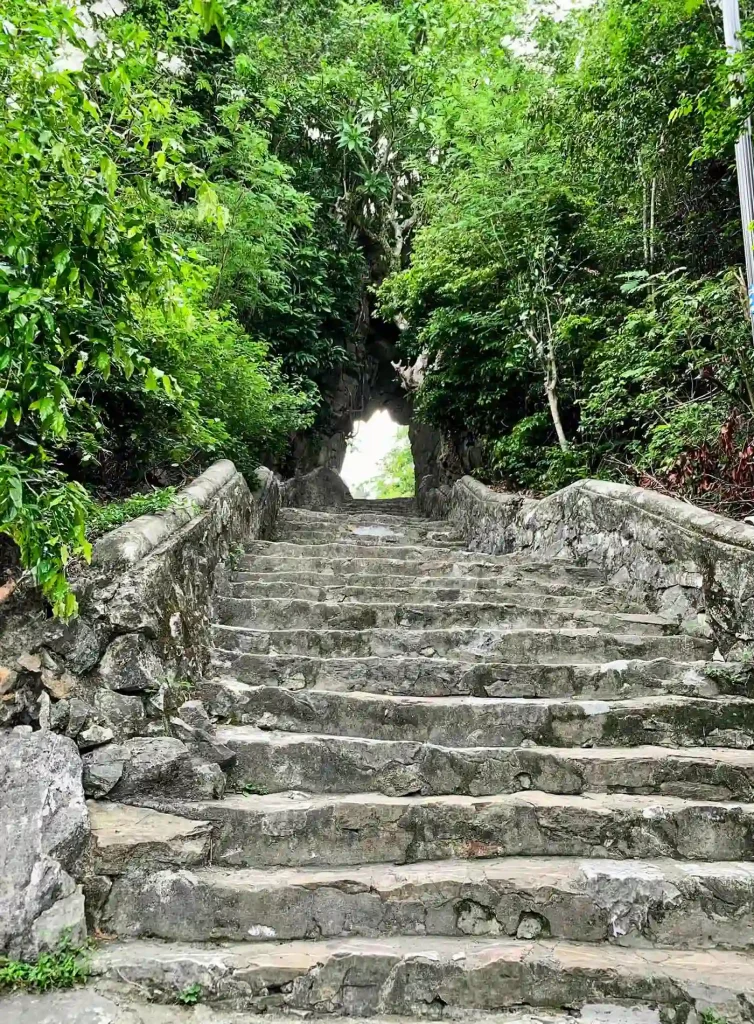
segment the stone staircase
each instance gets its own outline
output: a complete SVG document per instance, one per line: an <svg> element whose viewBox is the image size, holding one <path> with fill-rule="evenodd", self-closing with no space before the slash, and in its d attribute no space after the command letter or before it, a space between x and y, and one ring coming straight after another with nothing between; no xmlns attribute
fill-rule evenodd
<svg viewBox="0 0 754 1024"><path fill-rule="evenodd" d="M712 642L680 633L677 624L629 605L590 568L470 553L449 524L421 519L409 500L355 502L336 511L282 510L276 542L251 542L218 599L213 676L184 697L215 724L211 743L227 779L223 799L157 786L127 803L91 803L96 845L91 901L102 942L94 958L95 973L110 985L161 1003L195 997L228 1009L259 1012L439 1017L544 1010L542 1019L679 1024L702 1024L710 1008L729 1021L754 1021L754 753L745 748L754 729L754 701L713 659Z"/></svg>

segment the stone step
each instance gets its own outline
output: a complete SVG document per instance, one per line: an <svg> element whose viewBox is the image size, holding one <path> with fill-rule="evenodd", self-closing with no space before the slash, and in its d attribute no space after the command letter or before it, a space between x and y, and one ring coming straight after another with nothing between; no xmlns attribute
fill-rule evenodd
<svg viewBox="0 0 754 1024"><path fill-rule="evenodd" d="M450 748L429 743L261 730L250 725L220 728L219 739L236 753L236 760L227 770L229 786L236 791L269 794L293 789L322 794L373 792L397 796L454 794L480 796L535 790L556 794L614 792L669 795L710 800L754 802L754 751L694 747L674 750L656 746L580 748L479 746Z"/></svg>
<svg viewBox="0 0 754 1024"><path fill-rule="evenodd" d="M524 563L506 560L509 556L498 556L498 561L490 561L491 556L464 554L459 557L433 549L424 558L404 558L399 555L401 548L385 548L376 558L375 549L362 549L367 555L349 554L329 557L322 553L312 556L307 555L305 546L289 545L299 553L283 554L275 542L257 542L269 544L266 553L246 554L239 561L239 568L253 573L271 573L290 572L334 576L359 574L378 575L384 579L391 576L398 576L429 579L447 579L500 576L512 580L540 580L561 583L599 584L603 582L601 571L595 568L575 566L565 563Z"/></svg>
<svg viewBox="0 0 754 1024"><path fill-rule="evenodd" d="M362 603L423 604L427 603L446 604L499 601L524 607L541 609L578 607L582 609L643 613L644 609L638 604L629 604L624 597L605 588L584 589L572 594L553 593L548 590L528 592L514 586L503 587L494 579L488 587L461 587L452 581L431 580L432 586L421 586L409 576L410 585L402 587L351 585L345 577L337 586L322 580L322 576L312 577L316 583L304 583L299 579L268 581L266 574L239 574L240 576L259 575L259 579L247 582L235 577L226 587L226 595L238 598L291 598L313 602ZM458 582L473 583L488 581L468 580Z"/></svg>
<svg viewBox="0 0 754 1024"><path fill-rule="evenodd" d="M294 691L278 687L256 686L237 696L233 719L239 723L277 730L388 740L402 740L463 747L518 746L524 741L542 746L573 747L599 745L604 747L650 745L669 747L707 746L711 747L754 748L754 700L744 697L701 698L667 695L604 701L569 698L415 697L310 689Z"/></svg>
<svg viewBox="0 0 754 1024"><path fill-rule="evenodd" d="M283 535L298 543L301 538L322 536L331 541L335 541L339 538L383 541L388 543L403 540L404 545L409 538L431 544L445 541L464 542L461 531L445 522L432 522L425 520L408 521L404 520L399 521L392 517L355 517L324 521L279 518L275 524L277 533Z"/></svg>
<svg viewBox="0 0 754 1024"><path fill-rule="evenodd" d="M119 981L105 980L97 984L109 994L102 995L92 986L70 990L52 990L43 994L17 993L2 999L3 1024L138 1024L223 1024L250 1024L249 1011L235 1011L223 1006L212 1006L200 1003L190 1009L182 1005L164 1005L142 1002L133 987ZM454 1014L454 1020L468 1020L468 1024L575 1024L575 1017L569 1012L537 1008L487 1014L476 1012L459 1017ZM659 1010L648 1005L620 1006L620 1024L660 1024ZM586 1007L577 1019L584 1024L616 1024L615 1007L594 1004ZM365 1018L351 1015L348 1024L415 1024L415 1018L398 1016ZM291 1024L291 1014L264 1012L264 1024ZM186 995L183 989L178 996Z"/></svg>
<svg viewBox="0 0 754 1024"><path fill-rule="evenodd" d="M163 867L190 868L207 864L211 856L212 826L208 821L192 820L186 817L156 811L144 806L134 806L107 801L87 801L92 832L91 856L95 869L100 875L115 876L144 868L153 871Z"/></svg>
<svg viewBox="0 0 754 1024"><path fill-rule="evenodd" d="M389 531L389 527L361 527L348 530L305 528L295 528L283 526L277 529L274 538L273 543L306 547L332 545L355 545L361 548L383 547L403 548L421 545L431 545L433 550L465 551L465 545L462 540L446 531L443 535L431 536L415 531L405 532Z"/></svg>
<svg viewBox="0 0 754 1024"><path fill-rule="evenodd" d="M216 600L216 619L222 624L276 629L295 628L323 628L354 630L399 627L418 629L465 627L534 628L538 629L595 628L606 632L653 636L679 634L678 621L651 614L621 613L570 607L546 608L497 600L493 602L423 603L415 604L336 602L315 602L293 598L221 597Z"/></svg>
<svg viewBox="0 0 754 1024"><path fill-rule="evenodd" d="M754 949L754 865L746 863L681 863L668 860L642 861L580 860L573 858L504 858L482 862L451 860L402 866L382 864L329 870L295 869L274 870L203 868L191 871L134 872L116 879L97 922L100 931L128 938L156 938L184 942L323 939L358 936L369 938L403 936L504 936L527 940L543 938L626 946L745 950Z"/></svg>
<svg viewBox="0 0 754 1024"><path fill-rule="evenodd" d="M470 1010L493 1011L539 1006L576 1011L594 1003L616 1002L619 1008L641 1004L657 1007L664 1022L701 1020L702 1011L713 1010L732 1024L754 1021L754 961L744 953L718 950L695 951L627 948L561 941L409 936L379 941L353 938L324 941L296 941L272 946L262 943L216 945L168 944L141 939L104 945L92 955L92 974L130 990L148 994L154 1002L176 1002L181 994L195 985L204 1003L216 1002L253 1011L280 1010L349 1015L402 1014L436 1018ZM623 1024L627 1018L614 1015L613 1024Z"/></svg>
<svg viewBox="0 0 754 1024"><path fill-rule="evenodd" d="M610 634L595 628L553 630L521 629L499 630L476 628L436 629L410 629L406 628L346 630L328 629L254 629L239 626L215 625L213 629L213 646L223 650L262 654L296 654L320 656L385 657L397 655L420 655L429 659L437 657L465 661L478 661L482 658L521 663L594 664L620 660L647 660L666 658L677 661L703 660L712 655L714 648L709 641L687 636L641 636L630 634Z"/></svg>
<svg viewBox="0 0 754 1024"><path fill-rule="evenodd" d="M559 795L530 791L481 797L455 795L398 797L375 794L308 795L292 791L274 795L230 794L217 801L186 801L152 795L140 796L139 804L176 816L214 825L210 852L215 867L331 866L385 862L402 863L446 859L475 859L514 856L561 856L624 859L667 858L696 861L754 861L754 804L683 799L678 797L616 794ZM108 804L109 821L103 839L110 854L108 871L98 862L98 873L117 874L112 864L149 863L155 841L146 826L126 836L117 824L118 804ZM169 847L160 843L154 866L168 867ZM185 851L178 849L179 866L185 866ZM92 828L100 832L95 814Z"/></svg>
<svg viewBox="0 0 754 1024"><path fill-rule="evenodd" d="M440 557L462 562L467 561L481 561L480 554L464 550L462 546L447 552L440 545L416 544L388 544L377 542L376 538L355 538L349 541L326 541L319 543L302 543L287 541L268 541L260 540L248 542L245 548L247 557L252 559L257 556L269 555L322 558L328 559L347 558L396 559L406 561L420 561ZM492 562L505 556L486 555L483 560Z"/></svg>
<svg viewBox="0 0 754 1024"><path fill-rule="evenodd" d="M397 529L413 527L426 530L457 530L460 534L460 528L446 520L430 519L417 515L396 516L395 514L382 514L378 512L352 512L339 513L299 508L283 508L279 511L276 523L326 526L331 525L336 527L352 525L387 525Z"/></svg>
<svg viewBox="0 0 754 1024"><path fill-rule="evenodd" d="M441 590L462 593L520 591L543 596L578 597L579 601L602 596L609 600L625 599L620 591L603 585L575 580L566 580L555 577L548 579L533 574L527 575L515 568L509 573L488 576L430 575L387 575L373 571L383 567L374 563L371 573L335 573L331 571L253 571L245 570L233 572L231 577L234 584L273 583L339 588L352 587L373 589L394 588L420 592Z"/></svg>
<svg viewBox="0 0 754 1024"><path fill-rule="evenodd" d="M577 696L602 699L672 693L693 696L716 696L722 693L754 696L747 678L734 676L711 679L707 673L726 666L701 662L687 663L660 659L647 661L619 661L588 665L551 665L521 664L492 661L476 664L437 658L408 657L324 658L293 655L261 655L215 650L212 667L221 678L204 680L198 685L201 697L212 705L212 713L227 718L236 705L235 690L249 683L299 690L310 687L338 691L360 691L410 696L545 697Z"/></svg>

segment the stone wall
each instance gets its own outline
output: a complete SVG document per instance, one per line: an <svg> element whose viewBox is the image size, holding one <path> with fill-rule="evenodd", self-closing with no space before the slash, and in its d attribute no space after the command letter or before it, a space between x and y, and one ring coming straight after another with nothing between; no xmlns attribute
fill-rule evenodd
<svg viewBox="0 0 754 1024"><path fill-rule="evenodd" d="M204 676L210 654L214 593L227 561L246 540L270 534L280 505L280 485L268 470L258 470L252 491L230 461L218 462L182 492L175 506L163 514L142 517L104 536L95 546L92 563L75 582L81 614L68 625L49 619L37 596L20 591L4 606L0 634L0 800L0 955L31 957L68 935L75 944L86 936L82 887L90 827L84 797L111 797L127 802L151 784L178 795L220 796L225 783L221 767L229 753L215 741L212 726L199 701L191 699L191 684ZM89 879L88 901L97 904L96 880Z"/></svg>
<svg viewBox="0 0 754 1024"><path fill-rule="evenodd" d="M636 487L594 480L581 481L541 500L493 491L467 475L451 486L427 489L419 496L425 513L449 517L464 530L470 549L494 553L524 552L542 559L566 559L603 568L605 580L648 602L653 609L677 615L686 622L688 630L711 628L726 650L738 640L754 640L754 528L663 495Z"/></svg>

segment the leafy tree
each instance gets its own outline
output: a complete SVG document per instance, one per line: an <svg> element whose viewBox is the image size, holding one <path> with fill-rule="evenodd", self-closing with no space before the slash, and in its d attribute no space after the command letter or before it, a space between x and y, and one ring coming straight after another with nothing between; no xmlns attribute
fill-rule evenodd
<svg viewBox="0 0 754 1024"><path fill-rule="evenodd" d="M397 497L413 497L415 493L415 478L414 467L407 427L400 427L397 433L395 445L380 462L378 475L365 484L366 491L378 500Z"/></svg>

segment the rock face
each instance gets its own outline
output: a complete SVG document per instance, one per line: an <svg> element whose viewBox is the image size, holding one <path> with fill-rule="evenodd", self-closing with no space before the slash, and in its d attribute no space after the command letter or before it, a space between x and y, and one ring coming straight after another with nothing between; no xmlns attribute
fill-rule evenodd
<svg viewBox="0 0 754 1024"><path fill-rule="evenodd" d="M74 944L81 945L86 935L82 889L75 880L81 876L89 835L89 824L81 778L81 762L73 740L46 732L13 732L0 732L0 953L13 958L32 958L41 951L56 947L66 934Z"/></svg>

